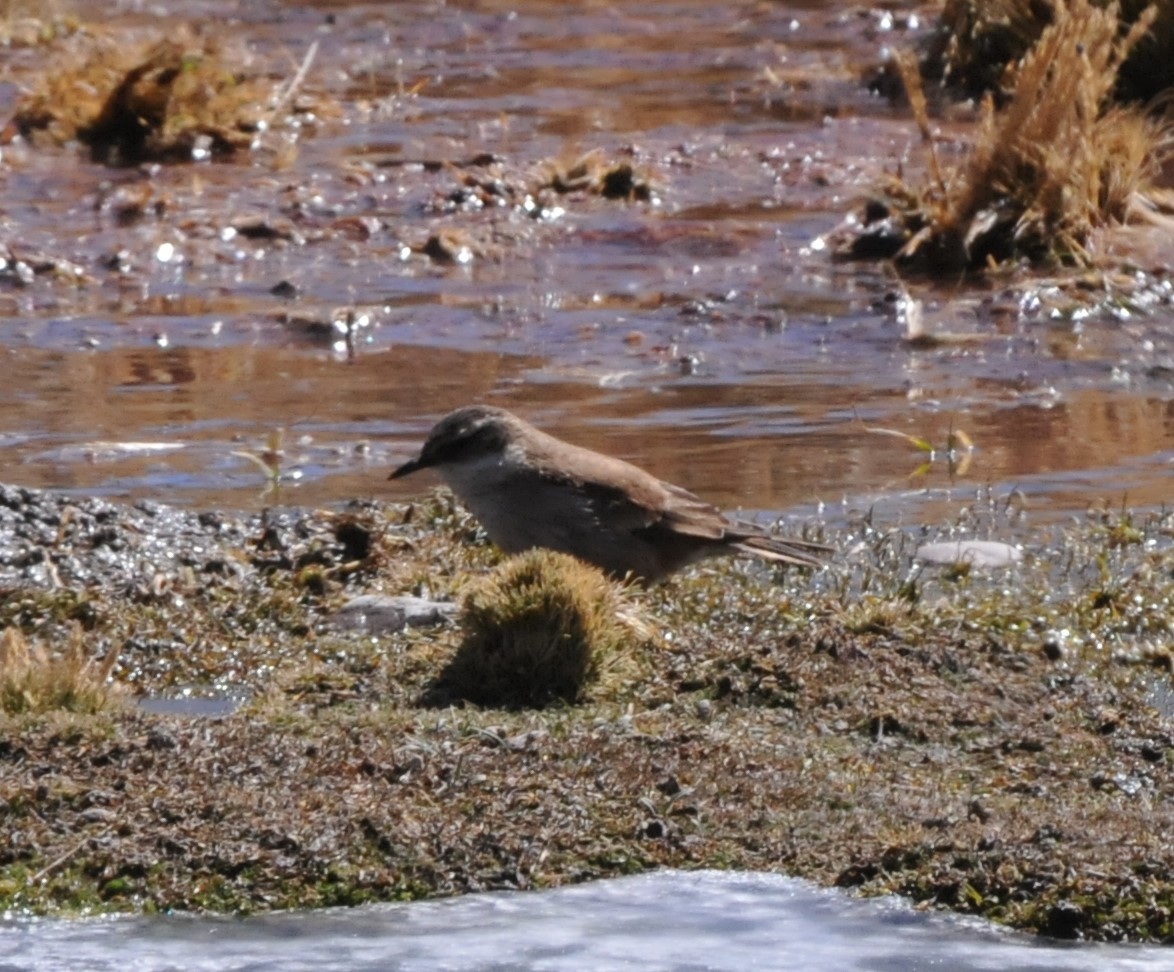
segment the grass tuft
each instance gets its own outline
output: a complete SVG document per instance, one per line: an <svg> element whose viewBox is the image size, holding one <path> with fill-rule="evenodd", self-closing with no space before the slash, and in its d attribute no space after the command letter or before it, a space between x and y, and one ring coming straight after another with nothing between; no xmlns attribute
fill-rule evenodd
<svg viewBox="0 0 1174 972"><path fill-rule="evenodd" d="M466 596L461 618L464 634L457 653L441 677L441 684L453 695L482 705L506 708L540 707L556 702L574 703L583 700L594 684L606 689L622 678L629 659L627 649L643 634L626 616L631 612L625 589L606 578L600 571L569 556L536 549L506 561Z"/></svg>
<svg viewBox="0 0 1174 972"><path fill-rule="evenodd" d="M0 634L0 712L11 715L62 710L92 714L107 708L115 701L117 691L109 680L120 650L112 648L102 660L92 657L85 647L82 626L71 624L68 642L61 651L54 651L40 641L30 641L17 627L7 627Z"/></svg>

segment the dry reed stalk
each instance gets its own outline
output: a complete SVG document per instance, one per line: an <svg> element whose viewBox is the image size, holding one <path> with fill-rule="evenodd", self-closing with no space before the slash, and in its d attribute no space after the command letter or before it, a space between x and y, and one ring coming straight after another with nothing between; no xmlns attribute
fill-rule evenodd
<svg viewBox="0 0 1174 972"><path fill-rule="evenodd" d="M934 187L921 198L905 186L905 195L916 201L916 219L907 219L920 227L896 256L899 261L949 273L1024 256L1039 262L1091 262L1086 243L1095 227L1124 221L1160 165L1169 143L1164 125L1129 107L1107 107L1123 61L1153 25L1158 9L1148 7L1121 38L1116 4L1103 9L1086 0L1055 0L1054 19L1022 61L1016 76L1014 94L1001 110L991 95L985 97L977 144L967 164L952 178L943 178L934 164ZM915 71L903 71L915 110L925 103Z"/></svg>

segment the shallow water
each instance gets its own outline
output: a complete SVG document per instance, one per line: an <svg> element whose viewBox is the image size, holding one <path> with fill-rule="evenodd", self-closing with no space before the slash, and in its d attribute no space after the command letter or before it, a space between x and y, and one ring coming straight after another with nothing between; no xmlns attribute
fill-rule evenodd
<svg viewBox="0 0 1174 972"><path fill-rule="evenodd" d="M913 125L860 82L886 45L911 44L925 18L916 5L897 4L895 15L816 3L714 5L690 0L613 6L524 3L189 3L159 14L129 6L109 23L168 32L182 16L226 22L275 73L290 74L313 40L320 45L303 90L336 105L280 166L264 151L245 162L110 171L69 150L42 152L16 143L3 155L8 238L76 264L81 283L45 278L0 290L0 461L12 482L205 506L336 503L355 496L410 497L426 483L385 484L386 471L412 451L437 415L475 399L507 405L561 436L632 459L726 506L836 518L862 512L908 522L947 517L987 484L1001 495L1020 489L1035 520L1056 520L1098 502L1149 508L1170 500L1174 457L1174 338L1168 292L1156 287L1150 307L1054 318L998 290L914 288L931 329L970 333L972 340L922 351L905 344L894 311L895 280L881 266L836 264L813 245L886 170L920 165ZM655 202L628 202L571 194L539 221L516 206L453 204L471 157L492 152L519 181L590 150L633 163L652 180ZM939 448L960 428L978 445L964 469L934 460L879 428L924 438ZM0 105L6 112L41 65L35 52L10 51ZM470 242L470 262L442 265L418 251L431 234L452 231ZM262 451L275 429L284 429L281 491L243 453ZM117 217L118 192L148 192L163 210L128 222ZM1168 265L1172 244L1146 239L1148 265ZM335 325L350 309L357 316L349 344ZM247 233L256 222L280 232L270 239ZM956 152L956 131L946 128L943 153ZM283 281L298 289L293 299L271 293Z"/></svg>
<svg viewBox="0 0 1174 972"><path fill-rule="evenodd" d="M83 968L97 972L195 972L199 970L264 972L394 970L444 970L458 972L578 970L668 972L835 969L839 972L1004 972L1130 972L1171 968L1170 950L1153 947L1060 944L1008 933L981 922L918 912L898 900L861 900L776 875L662 872L546 892L492 893L435 902L273 915L245 920L174 917L61 921L0 920L0 972L68 972Z"/></svg>

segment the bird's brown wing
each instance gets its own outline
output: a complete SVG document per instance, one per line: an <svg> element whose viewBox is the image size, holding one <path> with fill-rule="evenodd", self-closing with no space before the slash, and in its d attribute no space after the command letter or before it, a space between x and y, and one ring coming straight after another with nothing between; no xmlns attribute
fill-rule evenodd
<svg viewBox="0 0 1174 972"><path fill-rule="evenodd" d="M646 528L661 519L669 496L668 489L674 489L643 470L623 460L560 443L562 450L561 463L545 465L540 472L548 480L561 480L576 488L596 517L607 516L609 522L617 531L628 531Z"/></svg>
<svg viewBox="0 0 1174 972"><path fill-rule="evenodd" d="M576 465L576 469L591 468L599 474L589 477L569 475L564 467L556 473L578 487L597 521L605 521L613 532L630 534L655 544L666 572L707 555L737 548L777 561L810 566L822 565L831 553L831 548L806 541L777 538L756 525L731 521L718 509L684 488L662 481L633 465L615 458L593 453L593 464ZM548 468L547 475L557 472Z"/></svg>
<svg viewBox="0 0 1174 972"><path fill-rule="evenodd" d="M720 540L729 524L720 511L685 489L665 482L626 461L593 453L591 464L576 464L572 467L580 476L569 472L565 469L545 469L546 476L555 474L578 488L597 517L605 517L609 525L618 532L634 532L657 526L685 535ZM585 467L592 470L590 477L580 474Z"/></svg>

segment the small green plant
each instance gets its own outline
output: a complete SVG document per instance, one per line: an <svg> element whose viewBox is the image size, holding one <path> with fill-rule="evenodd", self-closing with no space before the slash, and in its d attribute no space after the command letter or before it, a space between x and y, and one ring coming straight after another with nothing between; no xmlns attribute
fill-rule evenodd
<svg viewBox="0 0 1174 972"><path fill-rule="evenodd" d="M927 458L910 475L910 479L928 474L939 459L945 459L950 477L964 475L968 472L973 460L975 445L972 439L964 430L952 428L948 431L944 444L936 445L927 438L893 429L871 426L864 426L865 431L876 434L885 435L905 440Z"/></svg>
<svg viewBox="0 0 1174 972"><path fill-rule="evenodd" d="M266 447L258 452L243 450L234 450L231 455L251 461L266 477L266 491L280 489L285 453L283 446L285 428L278 427L271 430L268 437Z"/></svg>

